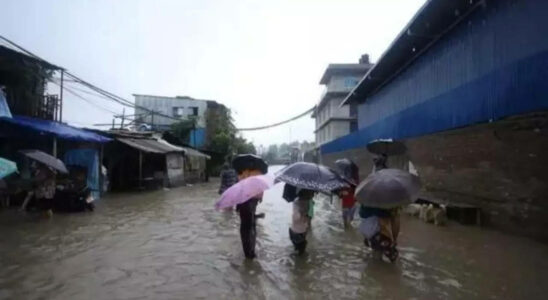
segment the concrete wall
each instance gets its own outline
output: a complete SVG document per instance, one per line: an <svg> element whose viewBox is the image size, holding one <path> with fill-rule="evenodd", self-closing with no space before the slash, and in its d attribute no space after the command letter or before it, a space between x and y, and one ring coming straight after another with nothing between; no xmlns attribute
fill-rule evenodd
<svg viewBox="0 0 548 300"><path fill-rule="evenodd" d="M343 100L344 100L345 96L339 96L335 97L330 97L329 104L331 107L331 117L334 118L348 118L350 115L350 107L351 106L347 105L341 107L340 105Z"/></svg>
<svg viewBox="0 0 548 300"><path fill-rule="evenodd" d="M349 118L350 112L350 106L346 106L340 107L340 104L344 97L337 96L339 97L330 97L326 102L322 108L318 111L315 122L316 122L316 128L322 125L325 125L316 132L316 143L320 145L334 140L350 133L350 121L344 120L338 120L333 118Z"/></svg>
<svg viewBox="0 0 548 300"><path fill-rule="evenodd" d="M182 153L167 153L166 156L166 165L168 184L171 187L181 186L184 182L184 159Z"/></svg>
<svg viewBox="0 0 548 300"><path fill-rule="evenodd" d="M342 136L350 133L350 121L340 120L331 120L334 118L350 118L350 106L340 106L341 102L345 99L345 94L351 91L359 81L363 75L335 75L330 78L325 91L321 97L319 105L316 112L315 122L317 130L315 134L316 138L316 143L319 145L332 141ZM318 129L321 125L322 129Z"/></svg>
<svg viewBox="0 0 548 300"><path fill-rule="evenodd" d="M158 111L166 115L173 116L173 107L183 107L184 113L181 119L187 119L191 111L190 107L198 107L197 127L204 128L206 127L204 115L207 108L207 101L188 98L162 97L158 96L139 95L135 95L135 101L136 105L144 107L154 111ZM154 125L170 125L177 121L175 120L154 115ZM134 113L138 114L145 113L142 109L136 108ZM147 116L144 121L149 124L152 122L151 116Z"/></svg>

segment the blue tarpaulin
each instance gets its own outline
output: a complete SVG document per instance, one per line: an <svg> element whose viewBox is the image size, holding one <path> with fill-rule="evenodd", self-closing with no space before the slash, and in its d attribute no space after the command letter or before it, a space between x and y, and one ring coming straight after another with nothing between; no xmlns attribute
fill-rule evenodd
<svg viewBox="0 0 548 300"><path fill-rule="evenodd" d="M10 110L3 92L0 89L0 117L3 117L12 118L12 116Z"/></svg>
<svg viewBox="0 0 548 300"><path fill-rule="evenodd" d="M61 139L76 141L86 142L105 143L111 141L111 139L92 132L81 129L57 122L20 116L15 116L12 118L4 117L0 117L0 122L20 128L35 131L44 134L49 134L57 137Z"/></svg>
<svg viewBox="0 0 548 300"><path fill-rule="evenodd" d="M79 166L87 168L87 186L91 189L94 199L99 199L100 195L99 165L99 157L98 152L94 149L74 149L66 152L64 156L64 163L68 166L74 165L75 166Z"/></svg>

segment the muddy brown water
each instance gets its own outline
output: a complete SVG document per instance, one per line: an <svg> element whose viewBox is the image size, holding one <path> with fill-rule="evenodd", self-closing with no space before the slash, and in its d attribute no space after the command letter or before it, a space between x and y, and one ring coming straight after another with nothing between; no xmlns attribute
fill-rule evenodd
<svg viewBox="0 0 548 300"><path fill-rule="evenodd" d="M213 205L217 197L218 181L170 190L128 194L112 194L98 202L95 213L57 214L50 219L18 213L12 210L0 212L0 299L346 299L545 299L548 294L548 246L531 240L473 227L467 227L452 223L445 227L436 227L411 217L403 217L400 244L401 259L394 265L375 260L363 246L355 220L354 229L343 230L338 202L319 197L309 239L308 255L301 257L294 255L288 236L291 206L280 198L281 185L268 192L257 210L266 213L266 218L258 221L257 260L247 262L243 257L238 232L239 221L235 213L214 211Z"/></svg>

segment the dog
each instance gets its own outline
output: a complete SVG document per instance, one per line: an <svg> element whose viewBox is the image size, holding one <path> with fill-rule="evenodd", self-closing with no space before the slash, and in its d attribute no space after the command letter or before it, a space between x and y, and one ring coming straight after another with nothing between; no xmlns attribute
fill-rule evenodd
<svg viewBox="0 0 548 300"><path fill-rule="evenodd" d="M424 221L427 222L427 213L429 205L427 204L423 204L421 205L420 206L419 215L419 219Z"/></svg>
<svg viewBox="0 0 548 300"><path fill-rule="evenodd" d="M434 224L437 226L444 226L446 225L448 220L447 217L446 208L444 205L440 205L440 207L438 208L434 208L432 213L433 215L434 220Z"/></svg>
<svg viewBox="0 0 548 300"><path fill-rule="evenodd" d="M412 203L405 207L404 210L405 213L411 216L419 216L420 212L422 206L420 204Z"/></svg>
<svg viewBox="0 0 548 300"><path fill-rule="evenodd" d="M431 204L427 205L424 205L421 207L423 210L422 220L428 223L433 223L437 226L441 226L446 225L447 221L446 209L444 205L440 205L437 207Z"/></svg>

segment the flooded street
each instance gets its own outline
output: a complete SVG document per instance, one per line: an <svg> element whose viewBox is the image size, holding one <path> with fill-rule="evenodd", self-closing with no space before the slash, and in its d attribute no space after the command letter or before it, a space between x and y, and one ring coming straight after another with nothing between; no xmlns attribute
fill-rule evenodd
<svg viewBox="0 0 548 300"><path fill-rule="evenodd" d="M363 246L362 239L355 229L343 231L339 203L318 197L307 256L295 257L288 235L291 206L280 198L281 185L267 193L257 211L266 213L266 218L258 221L257 260L244 261L238 233L239 221L236 213L219 212L212 209L217 196L218 181L163 191L110 195L100 201L94 213L70 214L56 214L49 220L8 211L0 212L0 234L2 238L0 252L0 299L285 299L353 299L543 299L548 292L545 282L548 274L548 246L528 239L505 235L497 232L450 223L448 227L437 227L403 215L400 241L401 259L394 265L373 260Z"/></svg>

